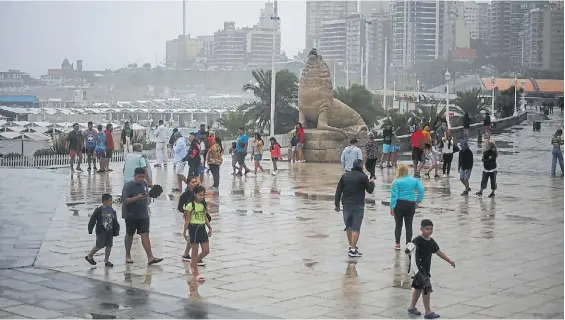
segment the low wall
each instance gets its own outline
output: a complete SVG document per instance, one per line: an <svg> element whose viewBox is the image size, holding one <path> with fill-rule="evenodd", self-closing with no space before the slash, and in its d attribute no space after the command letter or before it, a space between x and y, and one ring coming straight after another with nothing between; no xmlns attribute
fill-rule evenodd
<svg viewBox="0 0 565 320"><path fill-rule="evenodd" d="M514 126L528 119L528 112L523 112L515 116L509 117L493 121L492 133L496 134L502 130ZM309 145L308 141L305 142L304 154L307 161L316 162L325 162L336 163L340 162L341 151L336 157L336 152L332 153L332 159L321 157L316 157L307 149L312 148L312 151L318 151L316 147ZM410 142L410 135L403 135L398 137L400 144L400 152L404 152L411 149ZM482 133L483 127L482 122L471 125L469 132L469 137L477 137L479 133ZM451 130L452 135L457 140L461 139L464 135L462 126L452 127ZM366 139L358 139L359 141L358 145L362 150L365 155L364 147ZM382 139L375 139L378 145L377 150L380 155L382 148ZM344 139L343 144L344 146L348 144ZM321 160L323 161L316 161L316 158ZM312 154L311 159L308 156Z"/></svg>

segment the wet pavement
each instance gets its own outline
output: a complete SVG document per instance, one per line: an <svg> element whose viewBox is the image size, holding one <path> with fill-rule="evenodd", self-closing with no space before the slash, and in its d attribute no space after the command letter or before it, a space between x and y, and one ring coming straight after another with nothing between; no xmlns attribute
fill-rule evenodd
<svg viewBox="0 0 565 320"><path fill-rule="evenodd" d="M237 178L230 175L231 166L227 158L221 169L220 191L206 193L215 233L210 240L211 253L201 271L207 280L202 284L191 283L187 263L180 261L186 243L181 235L183 219L176 209L178 194L171 200L163 195L152 204L151 237L154 254L165 259L160 265L148 267L139 238L135 238L132 253L135 264L125 265L121 236L116 239L112 254L113 268L92 267L84 261L84 256L94 244L94 236L87 233L88 220L102 193L120 194L122 185L121 169L105 175L76 174L69 180L70 174L63 169L51 174L65 177L66 189L49 224L27 218L27 223L47 228L35 266L49 270L60 276L92 279L96 285L80 290L80 294L101 300L89 306L104 315L108 308L118 317L144 317L143 305L161 307L160 303L148 303L142 296L168 297L174 306L144 310L154 317L194 318L200 315L187 312L208 306L209 317L223 317L225 310L247 310L252 313L230 317L332 318L405 318L410 295L406 254L394 250L394 222L383 202L387 203L394 174L392 169L378 170L376 192L369 197L359 246L365 257L356 259L346 257L347 246L341 215L333 211L333 194L341 172L338 164L282 164L278 177L265 174ZM496 136L500 152L497 198L493 199L459 196L463 189L454 166L451 179L423 179L426 196L415 217L415 233L421 219L428 218L435 222L434 237L444 252L457 262L455 270L438 258L434 258L432 307L444 318L563 318L563 177L550 177L551 152L550 137L563 122L561 118L543 123L541 132L532 132L529 121ZM154 179L168 194L173 186L172 165L165 169L154 169ZM0 278L0 296L12 286L28 293L41 291L33 282L5 284ZM481 172L479 154L470 183L474 193L479 184ZM108 288L126 293L105 296L100 288ZM141 295L124 302L128 289ZM53 188L44 186L37 194L40 199ZM0 274L1 278L21 282L16 276ZM67 313L44 307L66 315L82 316L82 311ZM211 175L205 175L204 186L211 185ZM98 254L94 259L101 261L104 255ZM114 205L120 217L120 206ZM19 208L16 202L9 207Z"/></svg>

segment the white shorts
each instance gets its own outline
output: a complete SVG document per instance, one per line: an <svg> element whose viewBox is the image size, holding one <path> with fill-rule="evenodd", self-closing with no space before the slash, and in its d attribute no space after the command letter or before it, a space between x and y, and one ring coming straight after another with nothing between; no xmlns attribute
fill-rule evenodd
<svg viewBox="0 0 565 320"><path fill-rule="evenodd" d="M179 175L183 175L184 174L184 170L186 163L187 162L175 162L174 165L174 170L175 174Z"/></svg>

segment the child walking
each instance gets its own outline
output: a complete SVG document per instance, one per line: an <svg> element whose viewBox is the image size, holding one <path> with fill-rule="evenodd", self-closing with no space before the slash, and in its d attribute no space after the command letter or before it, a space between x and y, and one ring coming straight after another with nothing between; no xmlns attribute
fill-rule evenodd
<svg viewBox="0 0 565 320"><path fill-rule="evenodd" d="M430 278L431 260L433 254L437 254L441 258L447 262L454 268L456 263L450 259L446 254L441 251L438 245L431 236L433 232L433 225L432 221L428 219L424 219L421 223L421 235L413 239L412 243L407 245L406 252L410 254L410 260L409 273L413 280L412 285L413 290L411 304L407 310L410 315L420 316L421 312L416 308L416 304L423 293L422 297L425 310L424 318L429 319L435 319L441 317L430 309L430 294L433 292Z"/></svg>
<svg viewBox="0 0 565 320"><path fill-rule="evenodd" d="M118 236L119 234L120 226L117 219L116 212L112 206L112 196L109 194L102 194L102 205L96 208L91 216L88 226L88 231L91 235L95 226L96 226L95 233L96 231L96 244L84 259L92 265L97 265L93 258L94 254L103 248L105 248L105 258L104 262L106 267L113 267L113 264L109 260L110 255L113 244L113 237Z"/></svg>
<svg viewBox="0 0 565 320"><path fill-rule="evenodd" d="M209 238L212 234L212 229L209 216L207 210L204 200L205 188L199 185L194 188L194 196L192 201L186 204L184 208L185 212L185 221L183 231L183 235L188 243L189 242L192 250L191 254L192 258L190 263L194 280L199 281L203 281L205 280L203 276L199 274L198 267L198 262L200 261L209 254ZM198 253L199 249L199 245L202 250L200 254ZM206 227L208 227L208 231L206 231Z"/></svg>
<svg viewBox="0 0 565 320"><path fill-rule="evenodd" d="M271 159L273 166L273 171L270 173L274 176L277 175L278 171L277 163L281 155L281 147L274 137L269 138L270 144Z"/></svg>
<svg viewBox="0 0 565 320"><path fill-rule="evenodd" d="M233 170L232 175L235 175L237 172L238 168L237 163L237 159L236 146L237 146L236 142L232 142L232 145L230 149L229 150L229 154L231 155L232 159L232 166Z"/></svg>
<svg viewBox="0 0 565 320"><path fill-rule="evenodd" d="M442 154L442 153L435 148L435 146L431 145L426 145L425 147L426 157L430 159L430 163L431 163L430 167L426 173L425 174L426 178L430 178L430 173L433 169L434 171L434 178L439 178L438 172L438 168Z"/></svg>

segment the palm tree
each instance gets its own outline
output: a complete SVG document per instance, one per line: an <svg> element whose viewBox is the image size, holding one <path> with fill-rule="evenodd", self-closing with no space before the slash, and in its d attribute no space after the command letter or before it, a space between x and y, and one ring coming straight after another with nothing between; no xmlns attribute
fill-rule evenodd
<svg viewBox="0 0 565 320"><path fill-rule="evenodd" d="M298 91L298 79L295 74L286 69L277 72L276 76L275 105L275 134L286 133L290 131L295 125L298 120L298 111L297 107ZM271 91L271 70L266 71L262 69L252 70L252 74L255 80L256 84L245 84L242 91L252 91L256 98L255 101L241 105L237 111L245 114L257 127L260 132L270 127Z"/></svg>
<svg viewBox="0 0 565 320"><path fill-rule="evenodd" d="M432 131L438 126L442 118L446 111L446 107L444 106L439 111L439 104L434 105L418 105L414 115L420 120L418 122L423 125L428 125Z"/></svg>
<svg viewBox="0 0 565 320"><path fill-rule="evenodd" d="M223 115L218 121L220 128L216 133L222 140L225 140L235 138L238 134L238 129L242 127L246 128L249 123L249 119L246 114L237 112L230 111Z"/></svg>
<svg viewBox="0 0 565 320"><path fill-rule="evenodd" d="M454 110L462 116L467 112L473 122L481 121L481 111L488 111L488 107L482 100L481 93L481 89L471 89L473 90L462 92L457 92L457 97L454 102L456 106L454 106Z"/></svg>
<svg viewBox="0 0 565 320"><path fill-rule="evenodd" d="M334 91L334 97L352 108L361 116L365 123L370 129L376 126L378 117L382 117L385 116L385 112L378 101L376 101L370 91L360 84L352 84L349 89L344 87L337 87Z"/></svg>
<svg viewBox="0 0 565 320"><path fill-rule="evenodd" d="M386 118L386 121L396 128L396 132L398 136L408 134L409 132L409 126L416 121L416 117L414 113L410 111L402 113L395 109L393 109L388 111Z"/></svg>

